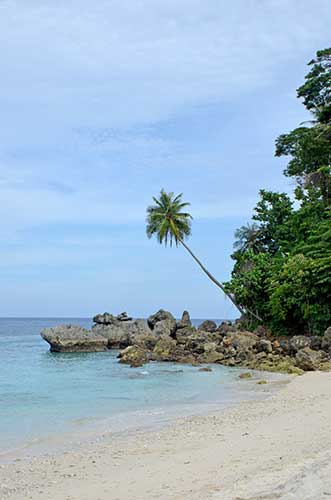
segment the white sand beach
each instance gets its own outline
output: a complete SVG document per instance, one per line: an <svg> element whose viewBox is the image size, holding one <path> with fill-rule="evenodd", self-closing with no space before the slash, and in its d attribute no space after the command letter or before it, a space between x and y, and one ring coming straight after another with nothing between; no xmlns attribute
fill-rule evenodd
<svg viewBox="0 0 331 500"><path fill-rule="evenodd" d="M54 455L17 460L10 464L2 465L0 471L0 499L21 500L144 500L148 499L173 500L191 499L196 500L217 499L228 500L315 500L331 498L331 373L313 372L293 379L267 400L241 403L232 408L205 416L180 419L161 430L139 431L125 435L107 435L100 441L77 450Z"/></svg>

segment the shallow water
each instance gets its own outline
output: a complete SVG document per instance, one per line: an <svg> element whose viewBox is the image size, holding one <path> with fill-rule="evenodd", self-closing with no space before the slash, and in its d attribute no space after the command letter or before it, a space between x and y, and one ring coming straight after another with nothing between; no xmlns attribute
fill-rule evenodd
<svg viewBox="0 0 331 500"><path fill-rule="evenodd" d="M153 423L173 417L197 413L208 407L222 407L252 396L247 389L247 382L238 381L238 370L215 365L212 372L201 372L195 367L170 363L151 363L141 368L132 368L118 363L116 351L96 353L62 354L49 352L48 345L39 335L42 328L65 323L79 324L87 328L92 325L89 319L0 319L0 449L1 453L32 443L66 434L71 436L75 433L87 432L97 425L108 430L118 430L134 424Z"/></svg>

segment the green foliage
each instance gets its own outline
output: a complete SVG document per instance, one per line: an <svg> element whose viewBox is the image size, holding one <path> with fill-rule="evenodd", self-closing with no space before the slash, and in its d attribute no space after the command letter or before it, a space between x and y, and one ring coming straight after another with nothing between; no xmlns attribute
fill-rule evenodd
<svg viewBox="0 0 331 500"><path fill-rule="evenodd" d="M302 98L305 105L314 115L315 120L310 127L301 126L287 134L281 135L276 141L276 156L289 156L290 160L284 172L285 175L295 180L297 185L294 194L297 201L295 209L289 195L262 190L252 218L255 222L254 231L254 246L243 245L231 256L235 261L231 281L225 286L243 306L257 313L274 333L283 334L309 333L320 334L331 324L331 48L317 53L317 58L309 63L313 67L306 77L306 81L298 90L298 97Z"/></svg>
<svg viewBox="0 0 331 500"><path fill-rule="evenodd" d="M331 48L318 51L315 58L308 63L312 68L305 78L305 83L297 89L297 96L303 98L303 102L307 109L313 113L320 123L327 123L331 121Z"/></svg>
<svg viewBox="0 0 331 500"><path fill-rule="evenodd" d="M280 135L276 142L276 156L290 156L291 158L284 172L287 177L294 177L297 183L296 195L298 199L321 199L325 205L331 204L331 125L326 126L320 124L310 128L306 127L300 127L287 134Z"/></svg>
<svg viewBox="0 0 331 500"><path fill-rule="evenodd" d="M234 250L240 253L244 253L250 249L253 253L257 253L262 249L261 244L259 236L259 227L256 223L250 224L249 223L243 226L242 226L235 231L235 236L236 240L234 244Z"/></svg>
<svg viewBox="0 0 331 500"><path fill-rule="evenodd" d="M177 246L179 242L191 234L191 224L192 216L188 213L182 210L191 204L182 201L182 194L175 196L173 192L167 193L162 189L158 198L153 197L155 204L147 208L147 223L146 232L148 237L150 238L155 234L160 244L165 243L166 246L169 242L171 247L174 241Z"/></svg>

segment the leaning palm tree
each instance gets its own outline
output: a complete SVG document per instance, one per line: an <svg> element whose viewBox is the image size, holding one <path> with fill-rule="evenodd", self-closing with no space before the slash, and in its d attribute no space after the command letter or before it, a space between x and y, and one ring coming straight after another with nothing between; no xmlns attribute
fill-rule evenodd
<svg viewBox="0 0 331 500"><path fill-rule="evenodd" d="M183 210L191 204L182 201L182 194L175 196L173 192L167 193L162 189L158 198L153 196L155 204L147 207L147 225L146 230L148 239L155 235L160 244L164 243L167 247L168 242L171 247L174 243L177 247L180 243L189 253L200 267L212 281L216 285L220 288L235 306L241 314L247 313L244 308L237 304L233 296L227 292L223 284L216 279L206 268L194 254L187 245L184 240L190 236L191 232L191 225L192 217L190 213Z"/></svg>

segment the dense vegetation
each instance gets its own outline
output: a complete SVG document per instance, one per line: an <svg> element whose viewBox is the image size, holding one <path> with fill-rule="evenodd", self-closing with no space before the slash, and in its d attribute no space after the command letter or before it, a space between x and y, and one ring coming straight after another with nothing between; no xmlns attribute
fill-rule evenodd
<svg viewBox="0 0 331 500"><path fill-rule="evenodd" d="M305 78L305 82L297 91L297 95L312 115L312 120L285 134L280 135L276 141L275 156L289 158L284 174L294 180L296 186L293 199L287 194L260 190L260 199L253 211L253 223L236 230L235 250L232 256L235 262L231 280L226 286L229 293L233 294L235 300L247 310L253 311L276 334L295 334L299 333L320 334L331 324L331 48L317 52L316 58L309 63L310 70ZM250 314L249 321L255 321Z"/></svg>

